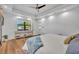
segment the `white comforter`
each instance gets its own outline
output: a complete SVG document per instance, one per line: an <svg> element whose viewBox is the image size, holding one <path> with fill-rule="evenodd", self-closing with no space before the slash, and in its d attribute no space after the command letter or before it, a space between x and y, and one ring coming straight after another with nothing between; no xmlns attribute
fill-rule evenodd
<svg viewBox="0 0 79 59"><path fill-rule="evenodd" d="M40 48L36 51L36 54L62 54L66 53L67 46L64 44L64 40L66 37L67 36L63 36L52 34L45 34L40 36L44 46ZM25 45L23 47L24 50L28 50L27 44L25 42Z"/></svg>
<svg viewBox="0 0 79 59"><path fill-rule="evenodd" d="M62 36L51 34L44 34L46 35L42 35L41 37L42 43L43 41L44 46L37 50L36 54L62 54L66 53L67 46L64 44L64 40L66 37L67 36Z"/></svg>

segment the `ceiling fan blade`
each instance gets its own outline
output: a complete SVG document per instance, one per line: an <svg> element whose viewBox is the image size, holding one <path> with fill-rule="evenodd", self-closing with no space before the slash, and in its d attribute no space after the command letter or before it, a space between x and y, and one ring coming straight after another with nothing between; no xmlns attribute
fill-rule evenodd
<svg viewBox="0 0 79 59"><path fill-rule="evenodd" d="M41 5L43 6L39 6L38 9L39 9L46 6L47 5Z"/></svg>

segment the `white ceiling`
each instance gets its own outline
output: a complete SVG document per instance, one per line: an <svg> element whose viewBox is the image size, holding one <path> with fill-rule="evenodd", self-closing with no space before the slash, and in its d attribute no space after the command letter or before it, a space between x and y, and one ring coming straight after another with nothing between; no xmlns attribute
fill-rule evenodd
<svg viewBox="0 0 79 59"><path fill-rule="evenodd" d="M17 10L24 11L22 12L28 13L34 15L38 14L37 10L34 8L32 8L37 6L34 4L28 4L30 5L26 4L28 5L14 5L13 8ZM47 11L52 8L55 8L60 5L54 4L50 5L47 5L39 10L39 14L41 14Z"/></svg>
<svg viewBox="0 0 79 59"><path fill-rule="evenodd" d="M72 4L46 4L46 6L40 9L39 12L39 14L36 9L32 7L36 7L36 4L14 4L10 5L6 5L10 7L9 8L7 8L11 10L10 8L12 8L12 9L12 11L17 12L21 14L22 13L23 14L27 14L29 17L29 15L33 16L40 15L38 16L42 16L55 12L53 13L58 12L59 12L65 9L67 10L71 9L75 9L74 8L79 6L79 5L75 4L74 5ZM39 4L39 6L41 5L43 4ZM8 11L10 10L7 10L7 12Z"/></svg>

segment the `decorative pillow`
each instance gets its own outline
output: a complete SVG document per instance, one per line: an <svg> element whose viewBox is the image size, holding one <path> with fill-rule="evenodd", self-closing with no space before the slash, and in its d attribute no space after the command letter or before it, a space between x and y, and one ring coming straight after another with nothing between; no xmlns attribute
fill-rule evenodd
<svg viewBox="0 0 79 59"><path fill-rule="evenodd" d="M34 36L36 37L32 37L27 40L27 43L28 51L30 54L34 54L39 48L43 46L43 44L41 40L40 36Z"/></svg>
<svg viewBox="0 0 79 59"><path fill-rule="evenodd" d="M69 44L71 40L73 40L75 37L75 35L70 35L72 36L68 36L64 41L64 44Z"/></svg>

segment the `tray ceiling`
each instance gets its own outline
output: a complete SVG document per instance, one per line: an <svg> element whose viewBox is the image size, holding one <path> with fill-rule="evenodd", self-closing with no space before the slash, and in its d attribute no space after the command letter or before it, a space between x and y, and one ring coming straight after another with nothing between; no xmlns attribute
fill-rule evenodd
<svg viewBox="0 0 79 59"><path fill-rule="evenodd" d="M20 11L18 12L24 13L28 15L34 16L38 15L41 16L57 11L56 10L69 9L73 9L71 8L75 7L79 6L79 5L74 4L76 5L70 4L46 4L46 6L40 9L39 10L39 14L37 11L34 7L36 7L36 4L14 4L10 5L6 5L10 7L9 8L11 7L14 12L16 11L16 12ZM43 4L39 4L38 6L45 5Z"/></svg>

